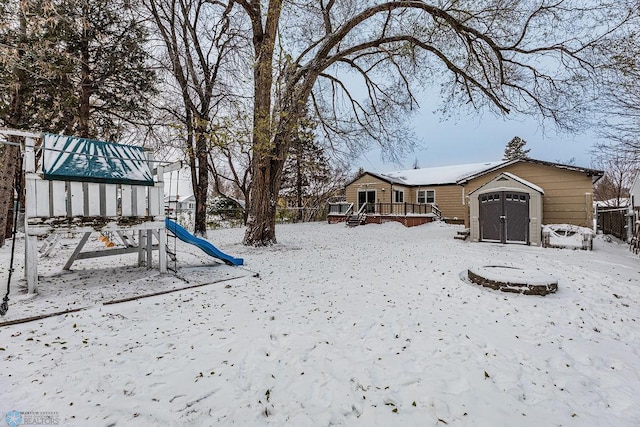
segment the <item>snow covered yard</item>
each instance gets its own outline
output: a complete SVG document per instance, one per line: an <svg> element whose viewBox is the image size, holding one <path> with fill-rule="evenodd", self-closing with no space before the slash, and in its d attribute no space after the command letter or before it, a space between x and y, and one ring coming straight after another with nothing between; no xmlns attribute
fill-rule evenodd
<svg viewBox="0 0 640 427"><path fill-rule="evenodd" d="M224 280L207 286L119 304L101 305L101 292L120 295L128 287L140 293L186 285L182 279L132 267L113 269L134 264L135 256L82 261L74 268L99 268L58 275L64 261L61 257L43 261L41 295L34 298L12 297L8 319L78 306L90 306L86 310L0 329L0 411L57 411L62 425L90 426L277 425L308 426L334 425L579 426L637 426L640 422L640 260L621 245L596 238L593 252L493 244L472 244L452 239L459 227L435 223L409 229L395 223L347 228L339 224L312 223L278 226L278 246L251 249L240 245L244 229L210 230L208 240L231 255L244 257L248 271L224 266L186 270L190 283ZM461 279L469 266L511 265L544 271L558 278L559 292L544 297L507 294L474 285ZM193 265L212 262L194 247L179 246L180 264ZM0 285L5 286L10 249L0 248ZM20 267L13 277L22 278Z"/></svg>

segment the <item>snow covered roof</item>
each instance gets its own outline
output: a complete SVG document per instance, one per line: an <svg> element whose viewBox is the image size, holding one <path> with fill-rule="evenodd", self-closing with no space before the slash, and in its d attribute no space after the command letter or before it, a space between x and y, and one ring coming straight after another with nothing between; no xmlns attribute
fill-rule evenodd
<svg viewBox="0 0 640 427"><path fill-rule="evenodd" d="M596 201L595 200L594 205L600 208L604 208L611 207L615 208L622 207L627 207L631 204L629 203L631 202L629 198L623 198L617 199L612 199Z"/></svg>
<svg viewBox="0 0 640 427"><path fill-rule="evenodd" d="M544 194L544 190L540 187L532 183L513 174L508 172L504 172L500 175L504 175L516 181L537 191L541 193L542 194Z"/></svg>
<svg viewBox="0 0 640 427"><path fill-rule="evenodd" d="M494 171L497 169L520 162L525 162L538 164L584 173L592 177L592 184L596 182L604 175L604 171L571 165L568 165L546 161L529 158L520 158L502 162L492 167L487 168L460 178L457 182L459 184L464 184L475 178Z"/></svg>
<svg viewBox="0 0 640 427"><path fill-rule="evenodd" d="M459 180L471 175L502 165L505 161L488 162L425 168L405 170L398 171L381 174L367 173L393 183L411 186L442 185L447 184L454 184Z"/></svg>
<svg viewBox="0 0 640 427"><path fill-rule="evenodd" d="M505 176L519 183L536 191L541 194L544 194L544 190L540 187L531 182L530 182L525 179L520 178L520 177L509 172L503 172L490 181L483 184L468 194L472 194L484 188L490 182L500 179L500 177Z"/></svg>
<svg viewBox="0 0 640 427"><path fill-rule="evenodd" d="M469 194L472 194L480 190L485 187L488 183L496 180L503 176L505 176L534 190L544 195L544 190L540 187L530 182L511 173L507 172L504 172L499 175L493 179L477 188L470 192Z"/></svg>
<svg viewBox="0 0 640 427"><path fill-rule="evenodd" d="M518 158L520 159L493 161L487 162L426 168L403 170L385 173L376 173L367 171L365 173L378 178L389 183L410 186L421 186L455 184L462 185L475 178L516 163L521 162L526 162L540 164L585 173L593 178L594 184L604 173L603 171L575 166L556 163L528 158ZM521 178L516 177L517 180L534 189L543 193L542 189L527 181L522 182ZM346 184L349 185L360 177Z"/></svg>

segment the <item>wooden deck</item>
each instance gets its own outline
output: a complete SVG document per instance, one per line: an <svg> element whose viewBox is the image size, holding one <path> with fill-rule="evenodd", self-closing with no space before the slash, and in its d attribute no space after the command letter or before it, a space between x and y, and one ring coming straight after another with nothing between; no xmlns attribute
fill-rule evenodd
<svg viewBox="0 0 640 427"><path fill-rule="evenodd" d="M365 206L361 206L358 212L363 216L363 224L370 224L374 223L379 224L387 222L398 222L408 227L417 226L440 219L440 212L436 205L428 204L396 203L369 203ZM342 202L329 204L329 212L327 216L328 222L331 224L342 222L347 222L355 213L353 203Z"/></svg>

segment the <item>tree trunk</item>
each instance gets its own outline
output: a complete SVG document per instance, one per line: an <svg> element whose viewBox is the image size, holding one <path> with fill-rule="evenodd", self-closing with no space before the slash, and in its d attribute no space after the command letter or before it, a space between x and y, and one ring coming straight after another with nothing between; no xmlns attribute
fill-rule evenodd
<svg viewBox="0 0 640 427"><path fill-rule="evenodd" d="M2 166L0 170L0 247L4 246L6 237L10 237L13 229L13 224L11 212L13 212L14 192L14 184L16 172L17 159L19 154L19 147L6 145L0 151L0 161Z"/></svg>
<svg viewBox="0 0 640 427"><path fill-rule="evenodd" d="M196 148L196 155L198 164L197 175L197 183L194 187L195 207L194 234L202 237L206 237L207 231L207 223L206 219L208 192L209 184L207 163L208 161L208 152L206 132L206 125L198 125L195 132Z"/></svg>
<svg viewBox="0 0 640 427"><path fill-rule="evenodd" d="M13 211L14 193L14 189L17 161L20 152L17 146L4 145L4 147L0 147L0 247L4 246L5 242L5 236L10 236L13 230L13 222L9 213ZM13 72L15 85L11 95L11 108L7 122L10 127L18 127L22 125L24 110L24 82L26 78L25 72L20 64L25 54L24 49L19 46L17 58L18 63L14 68ZM27 34L26 17L28 12L26 3L21 2L20 7L19 29L21 38L26 39Z"/></svg>
<svg viewBox="0 0 640 427"><path fill-rule="evenodd" d="M254 50L256 61L254 68L254 103L253 126L253 161L252 165L253 175L250 194L248 222L244 240L244 245L261 246L267 246L277 243L275 233L275 224L276 210L282 170L284 163L284 156L278 156L277 141L272 138L273 132L271 120L271 94L273 82L273 55L279 19L282 6L282 0L270 0L268 7L267 18L263 28L261 15L259 8L251 11Z"/></svg>
<svg viewBox="0 0 640 427"><path fill-rule="evenodd" d="M302 197L303 180L302 161L301 162L302 155L302 142L298 140L296 148L296 204L297 208L296 217L296 222L303 222L303 215L302 206L303 208Z"/></svg>
<svg viewBox="0 0 640 427"><path fill-rule="evenodd" d="M280 186L281 177L283 166L283 162L276 158L263 154L261 166L254 167L253 172L252 188L250 195L250 206L244 242L245 245L264 246L277 243L275 235L275 228L276 210Z"/></svg>

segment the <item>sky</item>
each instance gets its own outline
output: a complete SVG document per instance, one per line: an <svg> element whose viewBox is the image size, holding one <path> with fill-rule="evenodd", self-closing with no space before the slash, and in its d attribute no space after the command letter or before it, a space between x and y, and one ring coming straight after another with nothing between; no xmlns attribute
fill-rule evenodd
<svg viewBox="0 0 640 427"><path fill-rule="evenodd" d="M354 161L352 165L355 171L361 166L366 170L382 172L413 168L416 159L419 167L431 167L502 160L505 146L514 136L518 136L527 142L526 148L530 149L529 156L535 159L568 164L573 158L576 166L592 167L591 151L598 140L593 134L570 134L558 132L552 123L547 123L542 126L534 117L498 117L492 113L483 113L471 114L461 118L442 120L442 116L427 106L422 107L408 123L415 133L420 145L411 153L403 158L400 165L382 161L379 150L373 149Z"/></svg>
<svg viewBox="0 0 640 427"><path fill-rule="evenodd" d="M351 162L351 169L355 171L362 166L365 170L383 173L412 168L416 159L421 168L493 161L502 160L505 146L514 136L518 136L527 142L526 148L530 149L529 156L535 159L568 164L575 157L574 165L592 168L591 153L592 147L598 140L595 136L588 134L568 134L555 131L553 124L546 124L544 130L534 118L510 118L498 117L491 113L471 115L464 118L443 121L439 114L424 106L408 123L413 129L420 144L414 151L403 158L400 165L383 161L379 150L373 149ZM169 183L169 174L165 178L165 194L169 193L168 189L171 185L171 194L176 194L176 184L180 195L192 194L190 178L188 172L182 170L179 177L177 172L173 172L172 183Z"/></svg>

